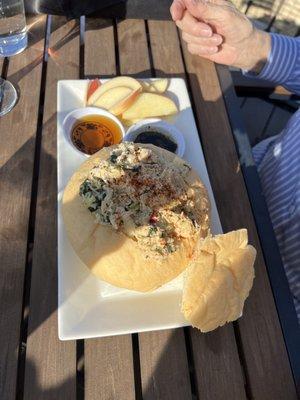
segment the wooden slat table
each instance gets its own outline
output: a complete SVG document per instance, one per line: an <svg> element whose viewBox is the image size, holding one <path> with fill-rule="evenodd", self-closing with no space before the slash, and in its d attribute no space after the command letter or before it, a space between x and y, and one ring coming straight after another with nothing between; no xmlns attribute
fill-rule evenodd
<svg viewBox="0 0 300 400"><path fill-rule="evenodd" d="M189 400L241 399L286 400L298 398L295 382L299 379L299 365L291 349L299 349L292 339L296 337L296 318L288 298L284 309L281 305L283 293L288 297L286 286L273 294L274 275L268 276L270 253L253 209L258 209L246 178L249 174L239 156L242 151L234 119L234 111L228 100L231 84L230 80L219 80L226 72L217 70L214 64L190 55L179 38L175 25L168 21L79 19L67 22L63 17L37 16L30 20L30 44L28 50L0 64L0 69L20 90L20 98L14 110L0 120L1 143L0 198L1 237L0 248L0 399L48 399L129 400L134 399ZM246 304L243 318L205 335L192 328L160 331L87 340L60 342L57 335L56 142L56 89L58 80L99 76L109 77L124 74L140 77L163 76L179 76L186 80L189 90L211 181L224 231L245 227L249 230L250 240L258 250L254 287ZM292 332L287 330L285 311L289 314L288 325ZM279 260L279 276L283 270Z"/></svg>

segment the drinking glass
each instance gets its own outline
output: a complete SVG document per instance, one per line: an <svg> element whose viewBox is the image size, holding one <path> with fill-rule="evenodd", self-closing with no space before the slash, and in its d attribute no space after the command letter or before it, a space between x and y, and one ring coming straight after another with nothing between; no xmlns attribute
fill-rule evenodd
<svg viewBox="0 0 300 400"><path fill-rule="evenodd" d="M0 0L0 57L9 57L19 53L27 47L28 39L27 35L25 13L23 0ZM1 116L9 112L15 104L17 100L17 92L11 82L0 78L0 116Z"/></svg>

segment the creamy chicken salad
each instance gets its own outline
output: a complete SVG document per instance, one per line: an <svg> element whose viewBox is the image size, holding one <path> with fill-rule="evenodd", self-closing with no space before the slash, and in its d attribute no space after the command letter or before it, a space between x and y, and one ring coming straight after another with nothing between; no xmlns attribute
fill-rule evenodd
<svg viewBox="0 0 300 400"><path fill-rule="evenodd" d="M208 214L208 202L196 195L197 188L190 185L188 177L191 169L189 165L176 158L174 162L165 159L162 154L141 146L128 142L122 143L112 150L108 159L99 161L98 165L94 167L81 185L79 194L82 198L84 204L93 215L97 223L108 225L130 237L142 248L146 257L164 257L176 250L183 238L193 237L198 232L203 220L204 216Z"/></svg>

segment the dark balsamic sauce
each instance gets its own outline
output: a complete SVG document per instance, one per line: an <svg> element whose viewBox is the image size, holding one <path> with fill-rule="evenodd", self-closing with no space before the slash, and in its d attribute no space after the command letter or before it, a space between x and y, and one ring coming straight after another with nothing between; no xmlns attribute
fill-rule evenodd
<svg viewBox="0 0 300 400"><path fill-rule="evenodd" d="M142 132L137 135L134 141L136 143L151 144L169 151L175 153L177 149L177 144L172 140L168 137L161 133L156 131L144 131L146 132Z"/></svg>

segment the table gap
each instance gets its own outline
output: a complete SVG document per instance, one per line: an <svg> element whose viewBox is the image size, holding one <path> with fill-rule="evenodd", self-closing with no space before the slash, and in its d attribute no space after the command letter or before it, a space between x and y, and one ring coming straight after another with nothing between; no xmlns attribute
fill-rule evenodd
<svg viewBox="0 0 300 400"><path fill-rule="evenodd" d="M115 59L116 75L119 76L120 74L120 60L118 44L118 31L117 27L118 21L119 20L115 19L113 21L113 29L115 48Z"/></svg>
<svg viewBox="0 0 300 400"><path fill-rule="evenodd" d="M84 340L83 339L79 340L76 340L76 400L84 400L85 384L85 374L84 355L85 351L84 346ZM86 21L85 16L81 16L79 21L80 25L80 29L79 52L79 79L85 79L84 73L85 59L84 50L85 52L85 29Z"/></svg>
<svg viewBox="0 0 300 400"><path fill-rule="evenodd" d="M43 56L40 91L39 98L39 107L35 141L34 158L31 191L31 196L27 238L27 243L24 278L23 292L22 309L20 327L20 334L18 354L17 383L16 381L16 400L23 400L25 371L27 335L30 303L30 293L33 252L34 242L35 226L36 210L38 190L39 169L42 137L43 119L46 80L47 68L48 49L51 25L51 16L47 16L45 32L45 38Z"/></svg>
<svg viewBox="0 0 300 400"><path fill-rule="evenodd" d="M3 60L2 64L1 73L1 78L6 79L7 75L8 68L9 62L9 60L6 56ZM0 100L0 108L2 108L2 97Z"/></svg>
<svg viewBox="0 0 300 400"><path fill-rule="evenodd" d="M9 62L9 60L6 56L3 60L1 75L2 78L5 79L6 79L7 75L8 68Z"/></svg>
<svg viewBox="0 0 300 400"><path fill-rule="evenodd" d="M76 400L84 400L85 376L84 361L84 340L82 339L76 341Z"/></svg>
<svg viewBox="0 0 300 400"><path fill-rule="evenodd" d="M153 57L151 47L150 35L149 30L148 21L146 20L144 20L145 24L145 30L147 42L148 52L149 61L150 65L150 71L151 77L156 77L156 73L155 71Z"/></svg>
<svg viewBox="0 0 300 400"><path fill-rule="evenodd" d="M192 396L193 400L199 399L197 393L199 393L197 386L197 381L195 375L195 366L193 352L191 339L190 334L190 329L189 327L185 327L183 328L184 332L185 344L187 356L189 370L189 374L191 389Z"/></svg>
<svg viewBox="0 0 300 400"><path fill-rule="evenodd" d="M132 341L133 366L134 374L135 397L136 400L142 400L143 398L142 390L141 375L140 357L139 346L138 334L136 333L135 333L131 335Z"/></svg>
<svg viewBox="0 0 300 400"><path fill-rule="evenodd" d="M79 75L80 79L84 79L85 78L84 74L84 70L85 60L84 55L85 27L85 16L81 16L80 19L80 37L79 56Z"/></svg>
<svg viewBox="0 0 300 400"><path fill-rule="evenodd" d="M233 326L235 338L237 345L237 349L241 365L241 369L243 374L244 380L244 385L246 397L250 400L254 398L249 382L250 382L248 370L242 342L241 338L241 334L238 323L235 321L231 324L233 324Z"/></svg>

